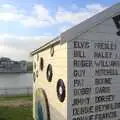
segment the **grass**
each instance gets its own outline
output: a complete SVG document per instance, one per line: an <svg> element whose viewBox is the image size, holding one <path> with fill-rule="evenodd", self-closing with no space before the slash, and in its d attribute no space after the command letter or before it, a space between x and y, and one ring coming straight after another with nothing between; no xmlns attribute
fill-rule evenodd
<svg viewBox="0 0 120 120"><path fill-rule="evenodd" d="M0 97L0 102L6 100L32 100L32 96L26 96L23 95L19 96L4 96Z"/></svg>
<svg viewBox="0 0 120 120"><path fill-rule="evenodd" d="M15 108L9 107L1 107L0 110L0 120L33 120L32 117L32 108L30 107L19 107Z"/></svg>
<svg viewBox="0 0 120 120"><path fill-rule="evenodd" d="M32 115L32 105L22 106L11 106L7 105L9 106L0 106L0 120L33 120ZM32 102L32 96L15 96L13 97L0 97L0 103L3 102L4 104L4 101L8 101L8 105L10 101L14 101L14 102L16 101L15 105L19 100L30 101Z"/></svg>

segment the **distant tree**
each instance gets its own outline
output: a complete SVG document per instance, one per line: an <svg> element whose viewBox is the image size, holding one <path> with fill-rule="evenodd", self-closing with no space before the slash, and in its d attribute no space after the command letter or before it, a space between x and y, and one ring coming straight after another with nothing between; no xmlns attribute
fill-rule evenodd
<svg viewBox="0 0 120 120"><path fill-rule="evenodd" d="M27 70L28 72L32 72L33 70L33 66L32 62L27 62Z"/></svg>

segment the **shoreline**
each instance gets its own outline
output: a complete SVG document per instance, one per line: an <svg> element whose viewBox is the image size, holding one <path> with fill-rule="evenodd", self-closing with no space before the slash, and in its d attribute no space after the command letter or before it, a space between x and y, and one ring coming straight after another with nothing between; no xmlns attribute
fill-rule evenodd
<svg viewBox="0 0 120 120"><path fill-rule="evenodd" d="M34 72L0 72L0 74L23 74L32 73Z"/></svg>

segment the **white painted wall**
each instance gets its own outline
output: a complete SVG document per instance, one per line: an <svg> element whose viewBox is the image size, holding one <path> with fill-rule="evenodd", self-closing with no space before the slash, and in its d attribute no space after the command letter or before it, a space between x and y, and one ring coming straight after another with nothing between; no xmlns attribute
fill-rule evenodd
<svg viewBox="0 0 120 120"><path fill-rule="evenodd" d="M67 90L67 45L66 43L62 45L59 44L54 46L54 55L55 56L51 57L50 52L50 48L46 49L46 50L39 53L39 58L42 57L43 57L44 61L44 68L42 72L39 67L40 59L38 62L37 60L37 56L36 54L33 58L37 65L36 64L37 68L33 70L35 73L38 69L39 73L39 76L34 84L34 93L33 97L35 101L35 92L37 89L38 88L43 88L45 91L47 95L48 100L50 109L50 114L51 120L66 120L67 118L67 94L65 100L62 104L58 99L56 89L56 87L58 79L63 79L66 87L66 92ZM51 82L48 82L47 78L46 77L47 68L48 64L50 64L52 65L53 73L53 77ZM34 112L34 107L33 110Z"/></svg>

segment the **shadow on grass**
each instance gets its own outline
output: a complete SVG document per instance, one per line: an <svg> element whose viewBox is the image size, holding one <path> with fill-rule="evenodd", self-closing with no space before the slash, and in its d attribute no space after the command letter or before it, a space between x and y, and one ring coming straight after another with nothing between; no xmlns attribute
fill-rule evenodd
<svg viewBox="0 0 120 120"><path fill-rule="evenodd" d="M2 117L0 117L0 120L8 120L6 118Z"/></svg>
<svg viewBox="0 0 120 120"><path fill-rule="evenodd" d="M9 107L0 107L0 120L33 120L32 115L32 106L30 107L19 107L15 108Z"/></svg>

